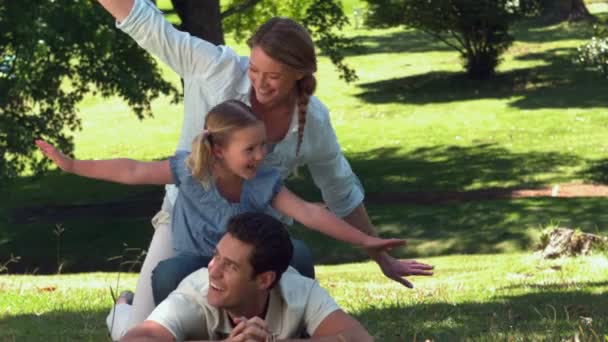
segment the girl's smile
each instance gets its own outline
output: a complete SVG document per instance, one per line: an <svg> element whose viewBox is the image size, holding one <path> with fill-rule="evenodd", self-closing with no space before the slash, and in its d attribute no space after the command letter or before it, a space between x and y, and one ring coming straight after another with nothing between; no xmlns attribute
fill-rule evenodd
<svg viewBox="0 0 608 342"><path fill-rule="evenodd" d="M257 169L264 158L266 154L266 135L264 126L261 122L258 124L240 129L231 134L230 139L226 147L218 146L214 148L215 157L222 165L224 170L244 179L250 179L255 177Z"/></svg>

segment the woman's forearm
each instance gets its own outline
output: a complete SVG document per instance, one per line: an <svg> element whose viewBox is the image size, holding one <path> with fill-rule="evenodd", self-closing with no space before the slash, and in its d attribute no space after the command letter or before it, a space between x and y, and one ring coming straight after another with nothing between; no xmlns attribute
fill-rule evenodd
<svg viewBox="0 0 608 342"><path fill-rule="evenodd" d="M342 219L359 230L371 236L378 236L377 232L375 228L372 224L368 214L365 207L363 203L361 203L350 213Z"/></svg>

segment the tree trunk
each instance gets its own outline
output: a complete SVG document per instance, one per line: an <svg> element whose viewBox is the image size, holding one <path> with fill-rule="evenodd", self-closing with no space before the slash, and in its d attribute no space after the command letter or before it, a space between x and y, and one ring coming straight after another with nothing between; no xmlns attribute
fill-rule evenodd
<svg viewBox="0 0 608 342"><path fill-rule="evenodd" d="M180 18L182 23L179 29L217 45L224 45L224 37L221 19L220 4L219 0L172 0L173 7Z"/></svg>
<svg viewBox="0 0 608 342"><path fill-rule="evenodd" d="M549 22L555 23L566 20L570 21L591 20L596 19L588 10L583 0L543 0L543 11L542 16Z"/></svg>

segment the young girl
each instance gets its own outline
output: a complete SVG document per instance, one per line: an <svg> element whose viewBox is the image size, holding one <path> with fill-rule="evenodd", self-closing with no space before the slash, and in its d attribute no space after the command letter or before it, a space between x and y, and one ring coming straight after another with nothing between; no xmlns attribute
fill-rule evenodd
<svg viewBox="0 0 608 342"><path fill-rule="evenodd" d="M214 107L207 115L204 131L197 136L192 144L192 152L178 152L167 160L152 162L142 162L126 159L98 160L74 160L67 157L51 145L41 140L35 141L39 148L64 171L87 177L128 184L175 184L179 189L172 217L172 235L173 247L179 258L189 258L212 257L215 246L223 234L224 227L229 218L242 212L253 211L265 212L276 215L275 210L293 218L308 227L322 232L332 237L368 249L385 250L405 244L403 239L381 239L364 234L322 207L306 202L292 193L282 185L280 173L274 168L259 168L266 153L266 136L264 124L256 117L248 106L237 100L229 100ZM199 267L205 266L204 261Z"/></svg>

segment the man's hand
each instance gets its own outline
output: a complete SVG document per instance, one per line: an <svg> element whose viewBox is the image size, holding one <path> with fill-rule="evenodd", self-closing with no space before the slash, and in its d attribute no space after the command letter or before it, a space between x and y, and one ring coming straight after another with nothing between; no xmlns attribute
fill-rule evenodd
<svg viewBox="0 0 608 342"><path fill-rule="evenodd" d="M226 342L265 342L271 340L271 333L268 331L266 322L257 316L247 320L245 317L235 320L236 326L225 341Z"/></svg>
<svg viewBox="0 0 608 342"><path fill-rule="evenodd" d="M386 253L380 253L375 255L374 260L377 262L385 276L400 283L409 288L414 288L413 284L404 277L408 276L416 276L418 275L429 276L433 275L433 266L415 261L416 260L399 260L395 259Z"/></svg>

